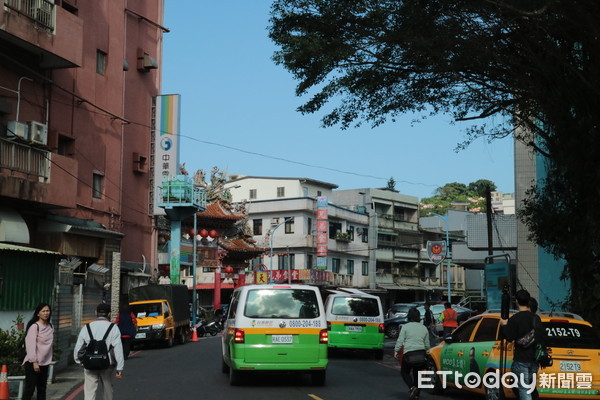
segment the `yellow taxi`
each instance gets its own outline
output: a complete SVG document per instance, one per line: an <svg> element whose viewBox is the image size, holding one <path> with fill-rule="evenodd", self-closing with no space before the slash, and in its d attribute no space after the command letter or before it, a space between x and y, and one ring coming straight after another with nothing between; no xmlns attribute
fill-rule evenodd
<svg viewBox="0 0 600 400"><path fill-rule="evenodd" d="M506 347L504 369L501 369L501 342L499 338L500 313L485 313L471 318L454 330L451 336L429 351L429 371L424 371L419 387L431 389L432 393L438 393L447 387L483 394L490 400L500 398L502 389L506 398L515 398L511 369L513 353L513 343L505 343ZM537 389L541 398L580 399L600 399L600 339L589 323L576 316L539 314L547 336L546 344L551 350L553 365L539 370L537 376Z"/></svg>

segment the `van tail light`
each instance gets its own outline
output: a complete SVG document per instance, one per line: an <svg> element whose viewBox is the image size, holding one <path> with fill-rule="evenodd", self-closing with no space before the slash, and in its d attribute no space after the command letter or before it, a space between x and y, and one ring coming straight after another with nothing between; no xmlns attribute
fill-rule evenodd
<svg viewBox="0 0 600 400"><path fill-rule="evenodd" d="M320 331L319 336L319 343L322 344L327 344L328 342L328 330L326 329L324 329Z"/></svg>
<svg viewBox="0 0 600 400"><path fill-rule="evenodd" d="M234 334L234 343L245 343L245 334L243 330L241 329L235 329Z"/></svg>
<svg viewBox="0 0 600 400"><path fill-rule="evenodd" d="M380 333L384 333L385 332L384 328L384 324L382 323L379 324L379 328L378 332Z"/></svg>
<svg viewBox="0 0 600 400"><path fill-rule="evenodd" d="M550 322L557 323L569 323L569 320L563 319L550 319Z"/></svg>
<svg viewBox="0 0 600 400"><path fill-rule="evenodd" d="M331 329L331 322L329 321L327 321L327 330L330 331Z"/></svg>

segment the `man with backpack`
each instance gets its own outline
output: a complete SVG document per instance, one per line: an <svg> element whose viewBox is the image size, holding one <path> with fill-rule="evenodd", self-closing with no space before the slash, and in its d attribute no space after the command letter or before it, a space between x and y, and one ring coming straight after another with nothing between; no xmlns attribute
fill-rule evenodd
<svg viewBox="0 0 600 400"><path fill-rule="evenodd" d="M545 337L545 333L540 318L530 310L530 295L528 291L522 289L516 292L515 297L519 312L507 319L500 319L501 331L502 336L508 341L514 341L514 349L511 371L518 376L517 387L518 396L520 400L532 400L532 392L530 388L536 378L536 374L539 366L536 360L536 343L543 343Z"/></svg>
<svg viewBox="0 0 600 400"><path fill-rule="evenodd" d="M74 358L76 362L84 366L84 400L96 400L96 392L101 385L102 400L113 400L113 376L121 378L124 365L124 360L120 332L117 326L109 321L111 309L108 304L100 303L96 309L96 319L82 328L79 334L74 350Z"/></svg>

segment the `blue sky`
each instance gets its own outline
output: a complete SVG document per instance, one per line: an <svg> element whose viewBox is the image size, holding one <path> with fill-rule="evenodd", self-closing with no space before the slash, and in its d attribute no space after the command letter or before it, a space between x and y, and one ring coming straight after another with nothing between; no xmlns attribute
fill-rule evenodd
<svg viewBox="0 0 600 400"><path fill-rule="evenodd" d="M399 192L421 198L430 196L435 188L450 182L469 183L479 179L489 179L496 183L500 191L514 193L514 161L512 139L505 139L488 143L481 139L457 154L454 149L463 138L461 125L451 125L451 116L430 117L424 122L412 125L413 114L373 129L367 126L355 129L322 128L320 121L323 114L303 115L294 110L307 99L295 97L294 91L296 83L289 72L271 62L271 57L276 48L267 35L270 0L218 0L184 1L165 1L165 25L171 32L164 34L162 76L162 93L182 95L181 124L181 158L190 173L200 168L207 171L216 166L230 174L263 176L306 177L336 184L342 189L384 186L393 175Z"/></svg>

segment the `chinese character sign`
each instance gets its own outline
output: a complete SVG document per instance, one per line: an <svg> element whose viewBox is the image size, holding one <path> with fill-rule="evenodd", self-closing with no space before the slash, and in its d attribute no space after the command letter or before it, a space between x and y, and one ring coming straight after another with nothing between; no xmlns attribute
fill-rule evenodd
<svg viewBox="0 0 600 400"><path fill-rule="evenodd" d="M326 258L328 249L328 237L327 233L328 229L328 215L327 211L328 203L327 197L322 196L317 198L317 269L325 270L327 266Z"/></svg>
<svg viewBox="0 0 600 400"><path fill-rule="evenodd" d="M170 177L178 174L179 161L180 115L180 103L181 95L160 95L155 97L155 124L153 133L155 142L154 159L154 181L159 184L163 181L163 177ZM154 206L154 215L165 215L164 209ZM157 195L160 191L156 190Z"/></svg>

